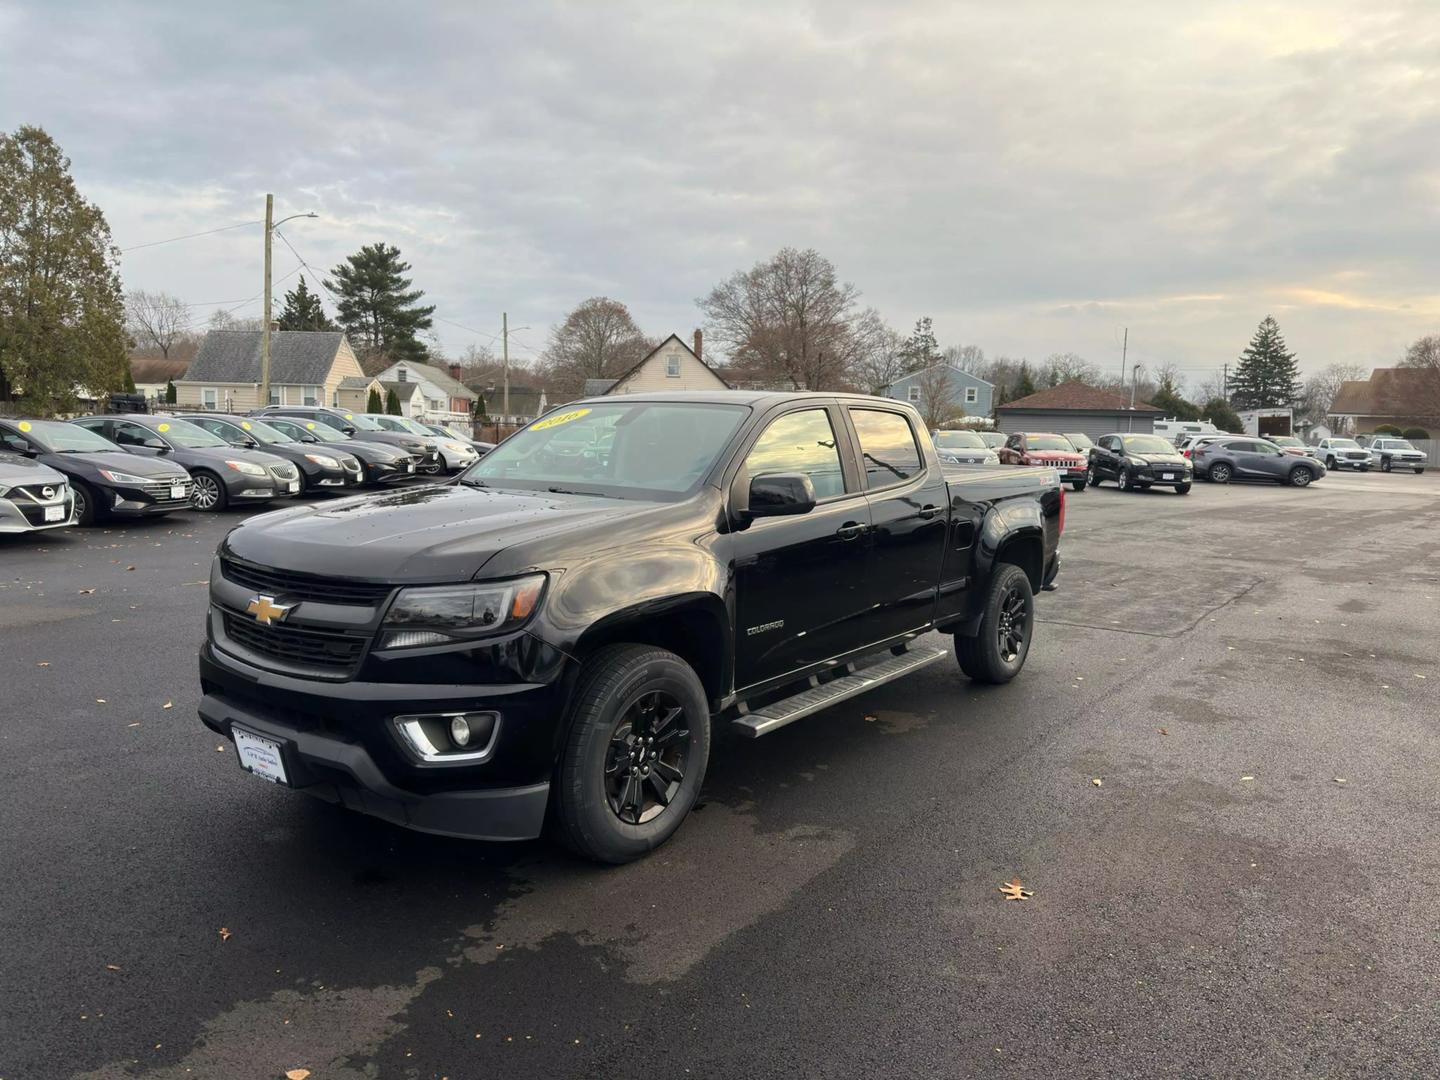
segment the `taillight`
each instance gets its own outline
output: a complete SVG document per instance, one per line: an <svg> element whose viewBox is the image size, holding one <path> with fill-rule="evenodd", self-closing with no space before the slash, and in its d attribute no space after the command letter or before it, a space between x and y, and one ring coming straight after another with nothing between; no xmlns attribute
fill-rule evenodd
<svg viewBox="0 0 1440 1080"><path fill-rule="evenodd" d="M1182 451L1182 456L1188 459L1191 458L1191 449L1187 448Z"/></svg>
<svg viewBox="0 0 1440 1080"><path fill-rule="evenodd" d="M1060 487L1060 503L1057 535L1063 535L1066 517L1066 492L1063 483Z"/></svg>

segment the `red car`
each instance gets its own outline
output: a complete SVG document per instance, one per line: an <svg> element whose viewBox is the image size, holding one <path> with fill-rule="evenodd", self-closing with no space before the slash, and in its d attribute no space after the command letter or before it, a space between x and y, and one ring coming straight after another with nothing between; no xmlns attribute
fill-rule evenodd
<svg viewBox="0 0 1440 1080"><path fill-rule="evenodd" d="M1076 492L1083 490L1087 481L1087 458L1077 451L1071 442L1058 433L1021 432L1010 434L1004 446L997 451L1003 463L1054 468L1059 471L1063 482L1069 482Z"/></svg>

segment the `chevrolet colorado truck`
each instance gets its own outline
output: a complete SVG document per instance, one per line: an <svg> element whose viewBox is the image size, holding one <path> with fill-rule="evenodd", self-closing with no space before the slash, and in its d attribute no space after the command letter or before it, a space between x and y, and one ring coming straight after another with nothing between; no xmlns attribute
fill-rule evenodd
<svg viewBox="0 0 1440 1080"><path fill-rule="evenodd" d="M478 839L528 839L549 827L574 850L597 861L619 863L640 857L669 838L696 802L718 723L755 738L944 658L950 650L920 637L934 630L952 637L960 670L974 680L1005 684L1021 670L1036 631L1034 595L1056 576L1066 500L1054 470L943 465L917 412L907 404L857 395L730 391L632 395L578 401L538 419L447 483L267 513L229 531L211 567L207 636L200 655L203 724L234 743L241 766L259 777L417 830ZM555 441L607 447L605 454L552 454Z"/></svg>

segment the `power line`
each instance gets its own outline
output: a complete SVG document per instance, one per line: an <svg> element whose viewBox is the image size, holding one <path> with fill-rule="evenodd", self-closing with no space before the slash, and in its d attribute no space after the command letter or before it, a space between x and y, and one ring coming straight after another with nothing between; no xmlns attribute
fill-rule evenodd
<svg viewBox="0 0 1440 1080"><path fill-rule="evenodd" d="M173 237L162 240L144 243L121 249L121 253L127 253L138 250L184 240L206 236L225 231L262 223L259 219L225 226L200 232Z"/></svg>

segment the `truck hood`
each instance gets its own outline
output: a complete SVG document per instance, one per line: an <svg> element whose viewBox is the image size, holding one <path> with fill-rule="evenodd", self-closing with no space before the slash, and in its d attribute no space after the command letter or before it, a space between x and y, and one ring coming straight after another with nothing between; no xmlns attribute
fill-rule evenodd
<svg viewBox="0 0 1440 1080"><path fill-rule="evenodd" d="M583 532L588 539L576 538L576 560L599 542L599 534L657 504L606 498L446 485L421 487L309 506L289 508L251 518L229 533L224 545L237 556L262 565L290 571L403 583L464 581L474 576L498 551L560 533Z"/></svg>

